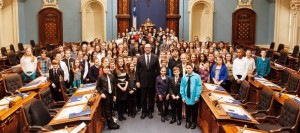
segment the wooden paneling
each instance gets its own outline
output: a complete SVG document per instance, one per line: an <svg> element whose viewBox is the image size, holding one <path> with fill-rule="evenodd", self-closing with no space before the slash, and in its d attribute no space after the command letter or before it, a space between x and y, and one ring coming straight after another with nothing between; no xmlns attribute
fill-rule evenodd
<svg viewBox="0 0 300 133"><path fill-rule="evenodd" d="M256 18L256 14L253 10L246 8L242 8L237 10L233 13L232 22L232 41L233 45L243 44L248 45L255 45L255 36Z"/></svg>
<svg viewBox="0 0 300 133"><path fill-rule="evenodd" d="M179 20L181 17L179 14L179 0L168 0L168 10L166 18L167 20L167 27L170 29L175 31L176 32L176 36L179 36Z"/></svg>
<svg viewBox="0 0 300 133"><path fill-rule="evenodd" d="M129 10L130 6L129 0L118 0L117 6L118 4L118 6L116 18L117 18L118 29L118 33L125 32L126 29L130 29L130 18L131 18Z"/></svg>
<svg viewBox="0 0 300 133"><path fill-rule="evenodd" d="M40 11L38 16L39 20L39 44L44 45L47 43L56 44L62 44L63 42L63 27L62 12L59 10L55 8L45 8Z"/></svg>

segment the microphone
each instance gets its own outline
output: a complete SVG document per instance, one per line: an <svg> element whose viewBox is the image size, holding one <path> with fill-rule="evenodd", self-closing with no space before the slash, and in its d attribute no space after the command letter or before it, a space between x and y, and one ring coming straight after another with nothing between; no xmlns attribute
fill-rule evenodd
<svg viewBox="0 0 300 133"><path fill-rule="evenodd" d="M239 133L243 133L244 131L247 127L247 125L246 125L241 129L240 129Z"/></svg>
<svg viewBox="0 0 300 133"><path fill-rule="evenodd" d="M20 96L23 100L24 97L24 94L17 90L16 91Z"/></svg>
<svg viewBox="0 0 300 133"><path fill-rule="evenodd" d="M280 99L281 95L282 97L282 92L286 90L286 88L283 88L279 93L278 95Z"/></svg>
<svg viewBox="0 0 300 133"><path fill-rule="evenodd" d="M221 97L213 101L212 102L215 107L218 105L218 101L224 97Z"/></svg>
<svg viewBox="0 0 300 133"><path fill-rule="evenodd" d="M296 96L292 99L295 100L298 96L299 95L294 95Z"/></svg>
<svg viewBox="0 0 300 133"><path fill-rule="evenodd" d="M83 96L88 100L88 104L87 102L88 106L90 106L90 108L93 104L93 102L89 100L90 99L86 96Z"/></svg>
<svg viewBox="0 0 300 133"><path fill-rule="evenodd" d="M274 60L274 64L275 63L279 60L275 59L277 60Z"/></svg>
<svg viewBox="0 0 300 133"><path fill-rule="evenodd" d="M9 102L9 107L10 109L13 105L13 101L10 100L5 97L3 98Z"/></svg>
<svg viewBox="0 0 300 133"><path fill-rule="evenodd" d="M213 95L211 94L217 89L213 89L215 90L210 91L208 95L209 96Z"/></svg>

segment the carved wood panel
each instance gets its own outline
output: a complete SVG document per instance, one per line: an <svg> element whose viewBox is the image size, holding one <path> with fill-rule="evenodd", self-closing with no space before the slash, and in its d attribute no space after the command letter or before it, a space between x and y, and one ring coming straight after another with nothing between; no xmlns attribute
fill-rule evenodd
<svg viewBox="0 0 300 133"><path fill-rule="evenodd" d="M256 14L253 10L246 8L236 10L233 14L233 18L232 25L233 23L232 30L232 42L234 45L241 44L251 45L255 45L255 36L256 18Z"/></svg>
<svg viewBox="0 0 300 133"><path fill-rule="evenodd" d="M166 17L167 19L167 27L170 29L174 30L176 34L176 36L179 36L179 20L181 17L179 14L179 0L168 0L168 12Z"/></svg>
<svg viewBox="0 0 300 133"><path fill-rule="evenodd" d="M62 13L60 10L53 8L43 8L39 13L39 41L41 45L45 45L47 43L58 44L62 44L63 42L63 28L62 17Z"/></svg>
<svg viewBox="0 0 300 133"><path fill-rule="evenodd" d="M118 33L123 32L125 32L126 29L130 29L130 19L131 17L129 13L130 4L129 2L131 1L127 0L118 0L118 4L117 2L118 8L117 13L118 13L116 17L117 19L118 26L117 30L118 28Z"/></svg>

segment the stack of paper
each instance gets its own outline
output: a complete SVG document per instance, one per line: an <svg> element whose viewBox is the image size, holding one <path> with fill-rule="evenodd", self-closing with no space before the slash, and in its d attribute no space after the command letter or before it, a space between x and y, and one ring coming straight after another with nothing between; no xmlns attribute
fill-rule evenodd
<svg viewBox="0 0 300 133"><path fill-rule="evenodd" d="M12 101L14 97L10 96L11 97L6 97L0 100L0 106L4 105L8 105L10 101Z"/></svg>
<svg viewBox="0 0 300 133"><path fill-rule="evenodd" d="M224 91L226 90L222 87L214 84L204 83L204 86L209 90L215 90Z"/></svg>
<svg viewBox="0 0 300 133"><path fill-rule="evenodd" d="M60 113L56 116L55 120L68 119L70 115L70 114L74 113L78 113L82 112L82 111L86 105L76 105L78 106L73 106L65 108L59 112Z"/></svg>
<svg viewBox="0 0 300 133"><path fill-rule="evenodd" d="M46 82L47 81L47 77L41 76L39 77L38 78L23 86L23 88L36 87L41 84Z"/></svg>
<svg viewBox="0 0 300 133"><path fill-rule="evenodd" d="M90 98L92 94L84 94L86 95L75 96L71 97L68 102L66 106L69 106L81 104L87 104L87 103Z"/></svg>
<svg viewBox="0 0 300 133"><path fill-rule="evenodd" d="M213 96L217 99L221 99L219 101L228 103L237 104L242 104L237 100L235 100L232 96L228 95L219 94L215 93L212 93L212 97Z"/></svg>
<svg viewBox="0 0 300 133"><path fill-rule="evenodd" d="M0 106L0 112L3 110L8 110L10 108L6 105L2 105L4 106Z"/></svg>

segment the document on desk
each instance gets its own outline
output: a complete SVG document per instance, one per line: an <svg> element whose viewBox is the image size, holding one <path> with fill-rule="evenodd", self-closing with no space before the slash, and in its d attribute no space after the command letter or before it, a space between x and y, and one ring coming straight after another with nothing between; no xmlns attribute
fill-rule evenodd
<svg viewBox="0 0 300 133"><path fill-rule="evenodd" d="M251 116L241 107L232 105L224 104L220 104L227 113L229 115L233 118L238 119L247 120L251 120Z"/></svg>
<svg viewBox="0 0 300 133"><path fill-rule="evenodd" d="M12 101L14 97L12 96L8 96L10 97L5 97L0 100L0 106L4 105L8 105L10 101Z"/></svg>
<svg viewBox="0 0 300 133"><path fill-rule="evenodd" d="M87 103L90 98L92 94L86 94L84 95L76 96L72 96L69 100L66 106L69 106L81 104L87 104Z"/></svg>
<svg viewBox="0 0 300 133"><path fill-rule="evenodd" d="M78 106L73 106L65 108L59 112L60 113L56 116L55 120L68 119L70 114L73 113L79 113L83 110L86 105L76 105Z"/></svg>
<svg viewBox="0 0 300 133"><path fill-rule="evenodd" d="M209 90L213 90L224 91L226 90L222 87L214 84L204 83L204 86Z"/></svg>
<svg viewBox="0 0 300 133"><path fill-rule="evenodd" d="M96 83L91 83L93 84L85 84L78 89L77 92L91 91L96 89Z"/></svg>
<svg viewBox="0 0 300 133"><path fill-rule="evenodd" d="M29 83L23 86L22 88L25 88L36 87L41 84L46 82L47 81L47 77L41 76L35 79Z"/></svg>
<svg viewBox="0 0 300 133"><path fill-rule="evenodd" d="M4 106L0 106L0 112L3 110L8 110L9 109L8 105L2 105Z"/></svg>
<svg viewBox="0 0 300 133"><path fill-rule="evenodd" d="M247 128L243 130L243 133L261 133L261 132L250 130L248 130ZM239 131L243 129L243 127L236 126L236 127L238 130Z"/></svg>
<svg viewBox="0 0 300 133"><path fill-rule="evenodd" d="M228 95L213 93L212 92L212 96L213 96L217 99L221 99L219 101L228 103L237 104L242 104L237 100L235 100L232 96Z"/></svg>

